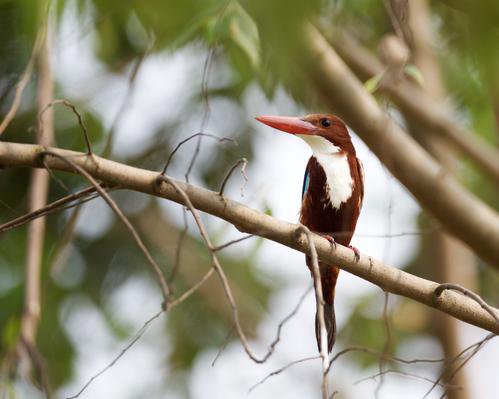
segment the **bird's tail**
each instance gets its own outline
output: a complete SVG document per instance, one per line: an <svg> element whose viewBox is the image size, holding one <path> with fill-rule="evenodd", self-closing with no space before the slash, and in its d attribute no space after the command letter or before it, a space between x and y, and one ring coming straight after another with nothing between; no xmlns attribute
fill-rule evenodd
<svg viewBox="0 0 499 399"><path fill-rule="evenodd" d="M319 262L319 267L321 275L321 281L324 303L324 317L327 334L328 344L328 352L331 352L333 346L335 341L336 333L336 325L334 305L334 299L336 282L338 277L339 271L337 267L329 265ZM320 335L320 325L318 311L316 309L315 328L316 336L318 348L320 353L321 342Z"/></svg>
<svg viewBox="0 0 499 399"><path fill-rule="evenodd" d="M328 352L331 352L333 346L335 341L336 333L336 326L334 306L334 300L333 303L324 303L324 315L325 325L327 333L328 347ZM320 326L318 310L316 310L315 326L315 330L318 348L318 351L321 352L321 341Z"/></svg>

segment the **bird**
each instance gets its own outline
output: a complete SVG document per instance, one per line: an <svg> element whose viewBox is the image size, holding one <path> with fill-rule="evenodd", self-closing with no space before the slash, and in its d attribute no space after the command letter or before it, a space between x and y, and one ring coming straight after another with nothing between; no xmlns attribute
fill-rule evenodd
<svg viewBox="0 0 499 399"><path fill-rule="evenodd" d="M312 114L302 117L278 116L257 116L256 120L271 127L298 137L307 143L313 152L307 164L303 181L299 222L311 231L321 235L334 245L338 243L353 249L356 261L360 256L359 251L350 244L361 211L364 194L364 175L361 161L357 158L356 151L345 123L339 117L329 114ZM325 324L328 340L328 353L332 350L336 336L336 322L334 306L335 289L340 269L337 266L319 262L319 267L323 296ZM315 331L319 352L321 352L320 327L318 314L316 309ZM311 273L313 264L307 254L306 263Z"/></svg>

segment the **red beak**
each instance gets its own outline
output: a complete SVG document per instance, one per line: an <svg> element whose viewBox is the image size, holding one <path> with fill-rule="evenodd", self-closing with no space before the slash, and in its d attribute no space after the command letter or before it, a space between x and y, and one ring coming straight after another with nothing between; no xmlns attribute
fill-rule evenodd
<svg viewBox="0 0 499 399"><path fill-rule="evenodd" d="M293 134L299 134L312 135L316 128L314 125L297 117L271 116L259 116L255 118L255 119L269 126L282 131Z"/></svg>

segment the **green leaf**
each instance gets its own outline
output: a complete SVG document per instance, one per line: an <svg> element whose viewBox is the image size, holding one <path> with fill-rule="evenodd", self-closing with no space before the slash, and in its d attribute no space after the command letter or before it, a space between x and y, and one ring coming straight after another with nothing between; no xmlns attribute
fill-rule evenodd
<svg viewBox="0 0 499 399"><path fill-rule="evenodd" d="M367 91L372 94L376 92L379 87L380 82L384 75L384 72L377 74L369 79L364 83L364 86Z"/></svg>
<svg viewBox="0 0 499 399"><path fill-rule="evenodd" d="M404 67L404 73L415 81L421 86L425 85L424 84L424 79L423 75L417 66L413 65L414 64L410 64Z"/></svg>
<svg viewBox="0 0 499 399"><path fill-rule="evenodd" d="M12 347L15 343L18 337L19 331L19 327L20 323L18 317L13 316L8 319L3 328L2 335L2 345L7 348Z"/></svg>
<svg viewBox="0 0 499 399"><path fill-rule="evenodd" d="M229 36L235 44L239 46L248 57L253 67L257 68L260 64L260 41L257 27L254 21L238 2L233 2L230 12L231 15L229 25Z"/></svg>

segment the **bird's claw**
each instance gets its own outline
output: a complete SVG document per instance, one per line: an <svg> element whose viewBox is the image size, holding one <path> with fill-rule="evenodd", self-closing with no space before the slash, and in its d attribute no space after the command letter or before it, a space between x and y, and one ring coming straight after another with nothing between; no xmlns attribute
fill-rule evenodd
<svg viewBox="0 0 499 399"><path fill-rule="evenodd" d="M354 253L355 261L358 262L359 262L360 258L360 254L359 250L355 247L351 245L349 245L349 247Z"/></svg>
<svg viewBox="0 0 499 399"><path fill-rule="evenodd" d="M321 234L322 238L323 237L333 245L334 249L336 249L336 242L333 236L328 234Z"/></svg>

